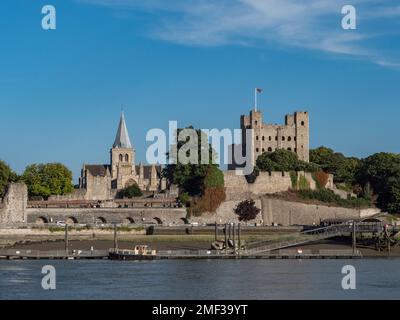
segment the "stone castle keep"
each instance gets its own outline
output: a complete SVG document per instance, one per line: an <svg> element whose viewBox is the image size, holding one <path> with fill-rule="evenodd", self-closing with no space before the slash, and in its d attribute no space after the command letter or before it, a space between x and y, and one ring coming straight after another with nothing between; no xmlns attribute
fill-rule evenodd
<svg viewBox="0 0 400 320"><path fill-rule="evenodd" d="M88 200L107 200L115 198L117 192L136 183L141 190L157 192L166 189L166 181L161 176L161 166L151 165L142 165L144 164L135 165L135 151L132 145L126 125L124 113L121 116L118 129L114 143L110 151L110 164L85 164L81 172L81 176L79 180L79 187L84 193L84 198Z"/></svg>
<svg viewBox="0 0 400 320"><path fill-rule="evenodd" d="M300 160L309 162L309 116L308 112L297 111L293 114L285 115L285 125L271 124L264 123L262 111L251 110L249 116L243 115L240 118L240 127L242 131L242 145L232 147L237 148L241 148L242 155L246 155L246 130L252 129L254 132L250 148L251 165L255 165L258 156L265 152L272 152L278 149L284 149L295 152ZM233 170L238 167L235 163L234 158L232 164L228 166L228 170Z"/></svg>

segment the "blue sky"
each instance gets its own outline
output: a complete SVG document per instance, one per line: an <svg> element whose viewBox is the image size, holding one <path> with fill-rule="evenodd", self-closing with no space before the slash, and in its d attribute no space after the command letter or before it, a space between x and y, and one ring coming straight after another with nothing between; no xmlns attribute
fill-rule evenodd
<svg viewBox="0 0 400 320"><path fill-rule="evenodd" d="M265 120L272 123L282 123L285 114L298 110L309 110L311 118L311 147L325 145L349 155L363 157L378 151L400 152L399 132L400 104L400 1L359 0L350 2L357 10L357 30L342 30L341 25L341 9L348 1L326 0L228 0L213 1L207 0L141 0L46 0L2 0L0 4L0 135L0 157L20 173L30 163L63 162L77 175L82 163L108 163L109 151L116 133L120 110L123 103L131 138L137 151L138 161L144 161L147 144L144 138L148 129L155 128L167 129L169 120L177 120L180 126L191 125L203 128L238 128L240 114L248 113L253 104L254 86L265 89L259 101ZM41 27L41 7L47 4L53 4L57 10L57 30L45 32Z"/></svg>

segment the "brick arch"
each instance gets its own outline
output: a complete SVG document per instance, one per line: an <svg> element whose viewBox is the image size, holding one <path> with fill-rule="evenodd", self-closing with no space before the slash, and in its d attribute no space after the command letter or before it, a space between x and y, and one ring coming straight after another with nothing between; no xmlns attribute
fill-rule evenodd
<svg viewBox="0 0 400 320"><path fill-rule="evenodd" d="M67 218L65 222L68 225L78 224L78 221L76 217L72 216L71 216Z"/></svg>
<svg viewBox="0 0 400 320"><path fill-rule="evenodd" d="M133 224L135 223L134 219L130 217L126 217L123 221L123 224L127 225L129 224Z"/></svg>
<svg viewBox="0 0 400 320"><path fill-rule="evenodd" d="M96 223L101 224L106 224L107 222L107 220L103 217L99 216L101 217L97 217L96 219Z"/></svg>
<svg viewBox="0 0 400 320"><path fill-rule="evenodd" d="M35 223L39 225L48 224L49 222L47 218L43 216L37 218L36 219Z"/></svg>

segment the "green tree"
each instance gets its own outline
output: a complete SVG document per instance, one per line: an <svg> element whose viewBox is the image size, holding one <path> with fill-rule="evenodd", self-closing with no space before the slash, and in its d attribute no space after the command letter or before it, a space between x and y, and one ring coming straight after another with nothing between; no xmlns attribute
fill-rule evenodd
<svg viewBox="0 0 400 320"><path fill-rule="evenodd" d="M124 189L120 191L119 190L118 197L121 198L127 198L131 199L135 197L139 197L143 195L142 191L141 190L137 184L132 184L134 185L129 186Z"/></svg>
<svg viewBox="0 0 400 320"><path fill-rule="evenodd" d="M243 221L248 222L246 221L254 220L260 212L261 210L255 206L255 201L251 199L247 200L245 200L239 203L235 209L234 208L235 215L236 213L239 217L239 221Z"/></svg>
<svg viewBox="0 0 400 320"><path fill-rule="evenodd" d="M378 195L377 203L380 208L394 213L399 212L400 206L400 195L399 197L400 189L400 155L391 153L378 153L362 160L361 165L358 172L357 179L361 185L366 186L370 184L375 194Z"/></svg>
<svg viewBox="0 0 400 320"><path fill-rule="evenodd" d="M29 197L33 197L37 196L47 198L52 195L65 195L73 191L72 177L72 173L65 165L58 163L50 163L46 164L34 164L27 167L22 175L22 179L26 184L28 188Z"/></svg>
<svg viewBox="0 0 400 320"><path fill-rule="evenodd" d="M9 184L7 183L13 182L17 180L17 176L12 170L4 161L0 160L0 197L4 194L6 186Z"/></svg>
<svg viewBox="0 0 400 320"><path fill-rule="evenodd" d="M294 152L282 149L278 149L273 152L266 152L260 155L257 159L256 163L256 167L261 171L304 171L311 172L318 171L320 167L315 164L306 162L298 159L298 155Z"/></svg>
<svg viewBox="0 0 400 320"><path fill-rule="evenodd" d="M163 171L163 176L167 178L171 182L178 185L181 191L182 192L186 192L191 196L199 196L202 194L204 185L204 180L210 167L218 168L214 161L216 155L208 141L208 137L200 130L196 130L197 138L197 145L191 147L197 148L198 163L194 163L182 164L179 160L167 165L166 166ZM208 161L202 161L202 144L204 144L207 143L209 147L208 157ZM184 145L189 146L188 139L185 141L179 141L175 146L179 152ZM191 125L185 129L194 129ZM171 159L170 153L168 154L169 161ZM178 134L180 133L182 129L178 129ZM202 164L202 162L208 162L208 164Z"/></svg>
<svg viewBox="0 0 400 320"><path fill-rule="evenodd" d="M339 183L345 183L348 185L354 185L356 182L356 178L359 168L361 161L354 157L347 157L340 153L335 152L331 149L322 146L316 149L310 150L310 161L320 166L321 169L326 172L334 175L334 182Z"/></svg>

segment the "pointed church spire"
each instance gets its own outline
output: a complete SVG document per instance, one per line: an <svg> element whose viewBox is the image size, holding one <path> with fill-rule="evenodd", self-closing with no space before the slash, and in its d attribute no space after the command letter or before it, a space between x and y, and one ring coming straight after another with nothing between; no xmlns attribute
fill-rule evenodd
<svg viewBox="0 0 400 320"><path fill-rule="evenodd" d="M125 120L124 112L122 111L118 130L113 147L114 148L132 148L132 145L129 136Z"/></svg>

